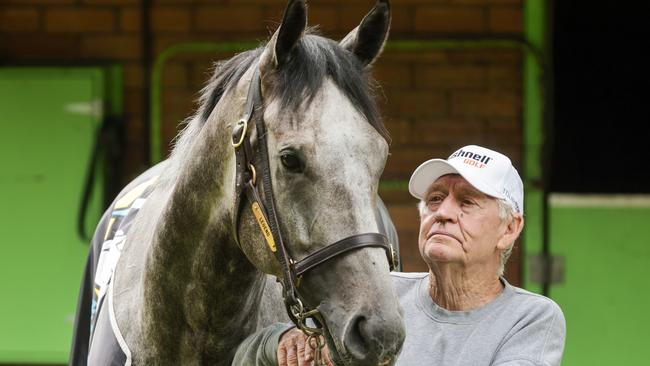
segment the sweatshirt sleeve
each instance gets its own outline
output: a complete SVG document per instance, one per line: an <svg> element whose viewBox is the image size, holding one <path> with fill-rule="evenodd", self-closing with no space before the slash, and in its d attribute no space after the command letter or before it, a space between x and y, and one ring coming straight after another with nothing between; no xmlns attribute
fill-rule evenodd
<svg viewBox="0 0 650 366"><path fill-rule="evenodd" d="M294 327L293 324L280 323L276 323L251 335L242 342L237 349L232 365L233 366L277 366L277 354L279 339L285 332Z"/></svg>
<svg viewBox="0 0 650 366"><path fill-rule="evenodd" d="M563 313L557 304L548 298L543 303L538 305L535 309L528 312L528 316L522 320L520 326L515 333L511 335L502 347L493 365L505 366L524 365L549 366L560 366L564 349L566 332L566 322Z"/></svg>

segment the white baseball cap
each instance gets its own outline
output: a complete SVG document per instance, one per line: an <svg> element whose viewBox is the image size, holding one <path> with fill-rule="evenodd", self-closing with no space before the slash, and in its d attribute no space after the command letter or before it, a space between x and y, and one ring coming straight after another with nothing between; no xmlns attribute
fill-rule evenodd
<svg viewBox="0 0 650 366"><path fill-rule="evenodd" d="M507 156L492 150L477 145L469 145L459 149L449 156L448 160L440 159L431 159L421 164L413 173L409 182L409 193L422 201L430 185L443 175L450 174L459 174L474 187L487 195L504 200L510 204L515 212L523 214L523 183L518 173Z"/></svg>

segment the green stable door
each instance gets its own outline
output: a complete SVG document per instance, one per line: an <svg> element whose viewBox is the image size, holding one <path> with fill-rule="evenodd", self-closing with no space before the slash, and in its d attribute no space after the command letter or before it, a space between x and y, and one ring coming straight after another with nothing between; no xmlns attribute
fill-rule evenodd
<svg viewBox="0 0 650 366"><path fill-rule="evenodd" d="M1 132L0 157L1 161L0 182L0 363L66 363L68 359L78 292L89 243L81 238L77 232L78 213L89 164L96 137L104 115L106 102L106 72L99 68L66 69L62 68L0 68L0 120ZM101 173L99 173L86 216L87 232L91 233L101 214L103 202Z"/></svg>
<svg viewBox="0 0 650 366"><path fill-rule="evenodd" d="M607 196L552 194L550 198L550 244L553 255L565 258L564 280L551 286L550 295L563 309L567 322L567 333L566 348L563 365L612 365L641 366L650 364L650 286L647 278L650 267L650 196L624 195Z"/></svg>

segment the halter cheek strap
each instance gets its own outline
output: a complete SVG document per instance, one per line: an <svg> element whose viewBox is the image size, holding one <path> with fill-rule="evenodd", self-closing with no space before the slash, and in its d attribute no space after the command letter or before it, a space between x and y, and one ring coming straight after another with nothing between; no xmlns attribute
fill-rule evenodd
<svg viewBox="0 0 650 366"><path fill-rule="evenodd" d="M395 269L396 261L394 250L384 235L377 233L364 233L351 236L323 247L299 261L294 261L288 251L282 236L275 207L266 135L266 127L261 116L257 118L255 124L257 139L256 149L252 148L249 131L251 120L257 106L261 105L260 79L259 68L255 65L255 70L250 84L243 116L234 126L232 136L232 144L235 150L236 163L233 232L235 240L239 246L238 228L243 203L241 197L245 195L268 247L274 254L282 269L283 295L288 314L297 327L310 336L322 334L323 320L318 310L305 307L298 290L300 279L308 271L335 257L356 249L367 247L378 247L385 250L391 270ZM306 319L312 318L317 327L308 327ZM260 196L258 188L261 182L264 195Z"/></svg>

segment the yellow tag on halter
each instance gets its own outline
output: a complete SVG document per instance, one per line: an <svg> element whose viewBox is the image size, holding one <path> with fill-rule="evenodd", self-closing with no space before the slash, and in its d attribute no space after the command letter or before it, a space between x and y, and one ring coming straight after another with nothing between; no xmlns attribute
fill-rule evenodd
<svg viewBox="0 0 650 366"><path fill-rule="evenodd" d="M272 252L276 252L276 245L274 241L272 233L269 226L259 205L257 202L252 202L252 210L257 220L261 230L266 240L268 245L272 251Z"/></svg>

